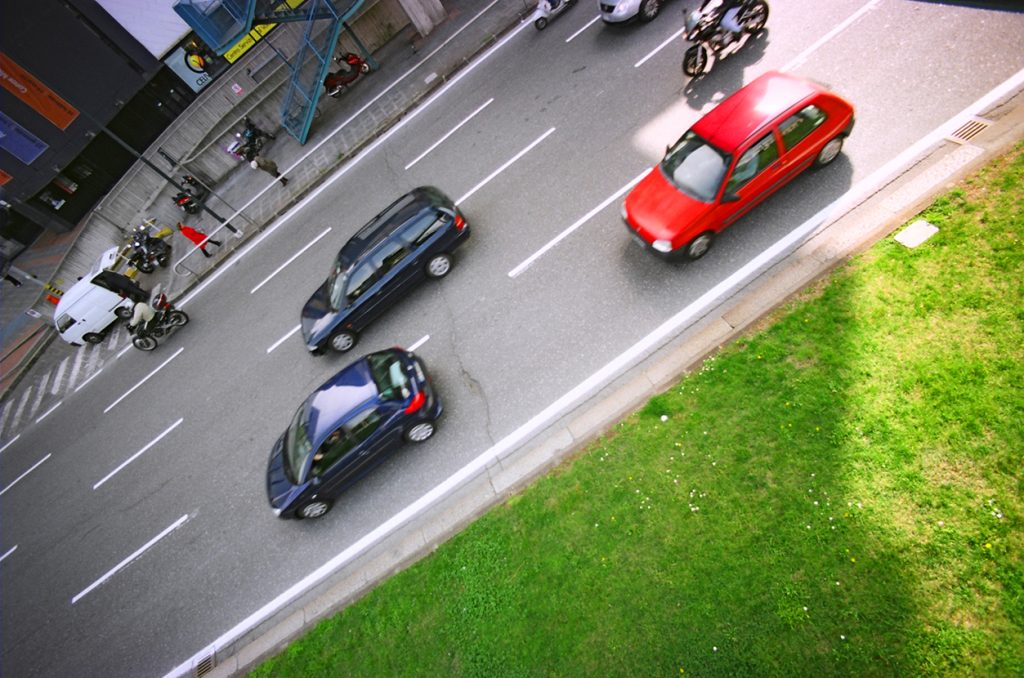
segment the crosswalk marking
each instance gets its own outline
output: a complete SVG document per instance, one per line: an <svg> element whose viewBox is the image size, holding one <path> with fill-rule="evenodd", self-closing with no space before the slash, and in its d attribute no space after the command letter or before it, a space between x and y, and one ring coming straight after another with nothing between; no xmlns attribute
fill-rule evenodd
<svg viewBox="0 0 1024 678"><path fill-rule="evenodd" d="M14 403L13 399L7 402L0 411L0 435L2 435L7 418L11 411Z"/></svg>
<svg viewBox="0 0 1024 678"><path fill-rule="evenodd" d="M26 405L32 393L33 387L30 385L25 391L14 414L11 424L12 429L16 428L24 411Z"/></svg>
<svg viewBox="0 0 1024 678"><path fill-rule="evenodd" d="M75 352L75 358L69 378L68 385L69 390L74 387L78 374L83 362L86 352L80 349Z"/></svg>
<svg viewBox="0 0 1024 678"><path fill-rule="evenodd" d="M43 399L46 395L46 391L52 372L47 372L43 377L39 386L37 396L33 404L28 413L29 418L33 417L40 407Z"/></svg>
<svg viewBox="0 0 1024 678"><path fill-rule="evenodd" d="M53 395L57 395L62 385L64 375L70 356L63 359L60 363L57 369L50 392Z"/></svg>

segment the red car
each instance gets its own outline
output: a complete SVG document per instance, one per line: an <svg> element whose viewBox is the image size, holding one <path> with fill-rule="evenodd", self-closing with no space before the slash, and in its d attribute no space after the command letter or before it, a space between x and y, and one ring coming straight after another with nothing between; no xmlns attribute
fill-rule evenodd
<svg viewBox="0 0 1024 678"><path fill-rule="evenodd" d="M846 100L812 82L780 72L768 72L736 92L701 119L667 150L665 158L633 188L624 201L622 215L628 227L643 245L664 256L701 257L711 247L714 236L811 165L825 166L839 155L844 140L854 125L854 109Z"/></svg>

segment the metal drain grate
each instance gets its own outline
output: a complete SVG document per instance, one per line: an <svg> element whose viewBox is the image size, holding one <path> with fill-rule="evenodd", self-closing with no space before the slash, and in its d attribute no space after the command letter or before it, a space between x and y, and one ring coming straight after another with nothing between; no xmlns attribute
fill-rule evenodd
<svg viewBox="0 0 1024 678"><path fill-rule="evenodd" d="M963 144L969 141L978 134L988 128L992 122L981 118L972 118L955 131L947 138L954 142Z"/></svg>
<svg viewBox="0 0 1024 678"><path fill-rule="evenodd" d="M195 674L196 678L200 678L205 675L211 672L215 666L214 661L214 655L208 655L198 662L195 668Z"/></svg>

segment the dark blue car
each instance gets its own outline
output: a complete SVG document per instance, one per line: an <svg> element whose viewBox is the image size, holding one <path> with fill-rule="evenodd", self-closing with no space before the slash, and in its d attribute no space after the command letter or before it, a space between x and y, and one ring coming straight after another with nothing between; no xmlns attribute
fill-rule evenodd
<svg viewBox="0 0 1024 678"><path fill-rule="evenodd" d="M339 252L328 278L305 304L301 314L301 328L307 348L315 354L321 354L327 346L339 352L349 351L355 344L359 334L371 321L403 298L426 278L441 278L448 274L453 264L453 251L468 238L470 230L464 218L451 200L435 187L420 187L401 197L373 219L352 237Z"/></svg>
<svg viewBox="0 0 1024 678"><path fill-rule="evenodd" d="M275 443L268 462L267 487L269 502L275 514L283 518L317 518L326 513L341 492L384 460L404 441L423 442L433 435L443 406L431 387L429 376L421 360L410 352L398 348L368 354L342 370L311 394L298 409L285 433Z"/></svg>

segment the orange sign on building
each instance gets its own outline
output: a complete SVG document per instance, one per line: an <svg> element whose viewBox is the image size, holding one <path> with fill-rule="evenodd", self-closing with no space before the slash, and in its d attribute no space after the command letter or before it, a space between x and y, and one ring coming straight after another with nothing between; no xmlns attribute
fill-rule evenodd
<svg viewBox="0 0 1024 678"><path fill-rule="evenodd" d="M57 127L64 130L78 117L79 111L30 73L12 60L5 54L0 51L0 84L6 89Z"/></svg>

